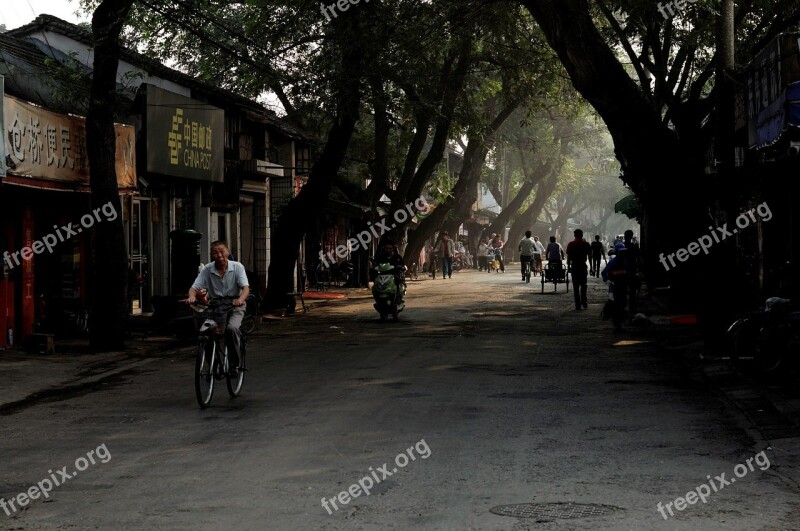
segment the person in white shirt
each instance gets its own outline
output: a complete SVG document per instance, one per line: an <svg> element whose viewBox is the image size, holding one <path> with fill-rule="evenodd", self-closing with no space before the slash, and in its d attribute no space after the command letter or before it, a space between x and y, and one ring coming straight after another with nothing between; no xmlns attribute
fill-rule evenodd
<svg viewBox="0 0 800 531"><path fill-rule="evenodd" d="M543 245L539 240L538 235L533 237L535 247L533 256L534 264L534 274L541 273L542 269L543 260L543 256L545 252L545 249Z"/></svg>
<svg viewBox="0 0 800 531"><path fill-rule="evenodd" d="M478 247L477 254L477 261L479 272L486 268L488 271L488 255L489 247L488 243L489 241L488 237L484 237L481 241Z"/></svg>
<svg viewBox="0 0 800 531"><path fill-rule="evenodd" d="M520 257L522 281L526 281L526 264L531 264L533 259L533 254L536 246L534 241L531 237L533 233L529 230L525 232L525 237L519 242L518 250L520 253Z"/></svg>

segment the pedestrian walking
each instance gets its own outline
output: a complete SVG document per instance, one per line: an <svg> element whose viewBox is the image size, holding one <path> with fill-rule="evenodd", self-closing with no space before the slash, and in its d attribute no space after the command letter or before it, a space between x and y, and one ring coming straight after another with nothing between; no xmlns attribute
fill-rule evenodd
<svg viewBox="0 0 800 531"><path fill-rule="evenodd" d="M523 282L527 280L526 271L526 264L529 264L529 267L532 267L533 255L536 246L534 241L532 238L532 232L529 230L525 232L525 237L520 242L518 248L520 255L520 259L522 279Z"/></svg>
<svg viewBox="0 0 800 531"><path fill-rule="evenodd" d="M600 262L601 258L605 260L606 264L608 263L604 246L600 239L600 235L595 235L595 239L591 244L591 261L590 274L595 277L599 277L600 273Z"/></svg>
<svg viewBox="0 0 800 531"><path fill-rule="evenodd" d="M576 309L579 310L588 308L587 293L588 265L587 263L591 252L591 247L589 243L583 239L583 231L577 228L574 232L575 239L569 243L566 250L568 270L571 271Z"/></svg>
<svg viewBox="0 0 800 531"><path fill-rule="evenodd" d="M454 242L450 239L447 231L443 231L441 238L437 246L437 251L442 260L443 279L448 278L452 278L452 262L455 251Z"/></svg>
<svg viewBox="0 0 800 531"><path fill-rule="evenodd" d="M485 268L488 272L488 263L489 241L489 237L483 237L478 246L477 254L477 258L478 270L481 271Z"/></svg>

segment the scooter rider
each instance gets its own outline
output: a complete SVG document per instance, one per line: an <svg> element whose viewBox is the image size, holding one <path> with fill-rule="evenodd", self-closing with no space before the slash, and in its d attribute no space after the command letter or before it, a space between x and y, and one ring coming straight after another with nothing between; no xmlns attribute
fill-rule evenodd
<svg viewBox="0 0 800 531"><path fill-rule="evenodd" d="M372 262L372 267L376 267L377 265L387 263L393 266L392 272L395 277L395 281L398 288L398 303L403 302L403 296L405 284L405 265L403 259L397 251L396 246L392 240L386 238Z"/></svg>

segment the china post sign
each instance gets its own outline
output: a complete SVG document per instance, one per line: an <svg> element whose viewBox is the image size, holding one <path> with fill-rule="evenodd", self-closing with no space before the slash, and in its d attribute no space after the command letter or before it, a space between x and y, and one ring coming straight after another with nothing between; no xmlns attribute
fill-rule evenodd
<svg viewBox="0 0 800 531"><path fill-rule="evenodd" d="M147 85L147 104L146 119L147 171L171 176L215 182L224 182L224 148L223 143L224 111L220 109L193 99L161 89L152 85Z"/></svg>

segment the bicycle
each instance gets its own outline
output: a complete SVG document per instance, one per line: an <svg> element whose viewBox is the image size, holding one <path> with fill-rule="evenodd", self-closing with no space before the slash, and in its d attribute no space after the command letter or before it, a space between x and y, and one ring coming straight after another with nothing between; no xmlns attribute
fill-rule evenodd
<svg viewBox="0 0 800 531"><path fill-rule="evenodd" d="M528 260L523 262L523 274L526 283L530 283L531 275L531 262L532 261Z"/></svg>
<svg viewBox="0 0 800 531"><path fill-rule="evenodd" d="M542 259L541 254L534 254L533 259L534 265L533 276L539 276L543 274L543 263Z"/></svg>
<svg viewBox="0 0 800 531"><path fill-rule="evenodd" d="M436 278L436 273L439 269L439 257L438 253L433 252L430 256L429 263L429 272L430 276L434 279Z"/></svg>
<svg viewBox="0 0 800 531"><path fill-rule="evenodd" d="M200 407L204 409L209 405L213 396L215 381L225 379L229 395L234 398L240 395L246 370L246 333L242 333L239 365L237 374L232 377L229 365L228 346L225 340L225 329L214 318L207 318L200 327L198 341L194 375L196 398ZM235 298L231 297L218 301L212 299L204 309L202 304L189 305L197 312L206 312L225 315L233 306L231 302Z"/></svg>

